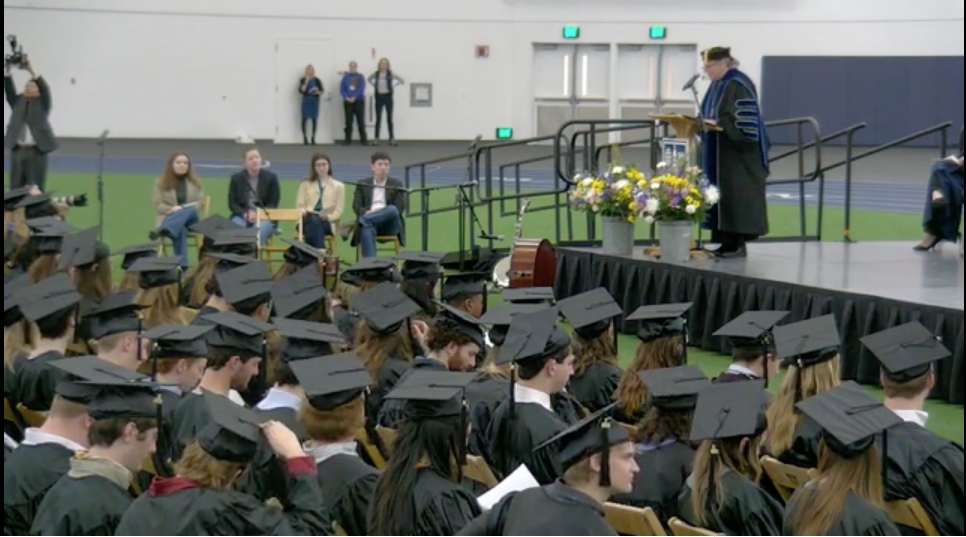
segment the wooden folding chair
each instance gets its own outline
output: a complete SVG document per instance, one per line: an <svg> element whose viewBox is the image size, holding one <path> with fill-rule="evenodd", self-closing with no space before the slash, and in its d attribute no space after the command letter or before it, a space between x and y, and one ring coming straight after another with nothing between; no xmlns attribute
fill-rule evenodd
<svg viewBox="0 0 966 537"><path fill-rule="evenodd" d="M387 450L391 451L396 441L398 434L396 430L380 426L376 426L376 432L380 438L380 439Z"/></svg>
<svg viewBox="0 0 966 537"><path fill-rule="evenodd" d="M491 469L483 458L478 456L468 455L466 464L463 468L463 473L464 477L475 482L480 483L490 489L494 488L499 484L499 480L495 476Z"/></svg>
<svg viewBox="0 0 966 537"><path fill-rule="evenodd" d="M188 232L187 242L188 248L194 248L198 253L200 259L204 236L198 233ZM205 196L198 204L196 208L199 216L199 220L203 220L209 217L210 213L211 200L211 196ZM163 241L161 247L160 255L166 258L169 254L169 248L170 246L168 241Z"/></svg>
<svg viewBox="0 0 966 537"><path fill-rule="evenodd" d="M386 466L386 460L385 458L377 446L373 445L369 438L365 428L357 430L356 439L358 443L362 446L373 465L379 470L384 470Z"/></svg>
<svg viewBox="0 0 966 537"><path fill-rule="evenodd" d="M935 525L918 500L914 498L909 499L887 502L886 506L886 510L893 522L900 526L910 528L928 536L939 536L940 534Z"/></svg>
<svg viewBox="0 0 966 537"><path fill-rule="evenodd" d="M674 536L682 537L695 536L715 536L726 535L719 533L715 533L705 529L692 526L675 517L669 520L669 526Z"/></svg>
<svg viewBox="0 0 966 537"><path fill-rule="evenodd" d="M277 233L272 235L269 239L266 244L261 246L260 251L262 258L266 260L270 266L273 265L273 257L275 253L282 254L288 249L288 245L278 245L275 241L276 235L278 235L282 224L287 222L295 224L295 231L294 238L298 241L304 241L303 220L303 212L299 209L259 209L256 214L256 228L260 229L262 222L269 221L276 222L279 226Z"/></svg>
<svg viewBox="0 0 966 537"><path fill-rule="evenodd" d="M377 236L376 241L377 255L381 253L392 254L393 257L398 256L402 251L402 245L398 237L394 236ZM357 260L362 258L362 248L361 243L357 246Z"/></svg>
<svg viewBox="0 0 966 537"><path fill-rule="evenodd" d="M666 531L654 511L649 508L639 508L608 502L604 506L606 521L619 535L634 536L667 536Z"/></svg>
<svg viewBox="0 0 966 537"><path fill-rule="evenodd" d="M776 488L786 504L797 489L800 488L813 479L815 473L813 469L802 468L782 463L776 459L765 455L761 460L762 467Z"/></svg>
<svg viewBox="0 0 966 537"><path fill-rule="evenodd" d="M338 536L343 536L348 537L348 533L342 528L338 521L333 521L332 525L333 531L333 535Z"/></svg>

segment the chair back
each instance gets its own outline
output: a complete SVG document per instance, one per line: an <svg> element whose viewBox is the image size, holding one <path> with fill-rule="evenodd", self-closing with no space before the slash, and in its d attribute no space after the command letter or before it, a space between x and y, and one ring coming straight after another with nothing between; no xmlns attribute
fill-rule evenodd
<svg viewBox="0 0 966 537"><path fill-rule="evenodd" d="M692 526L675 517L669 520L669 526L674 536L682 537L695 536L715 536L724 535L726 534L717 533L709 531L709 530Z"/></svg>
<svg viewBox="0 0 966 537"><path fill-rule="evenodd" d="M396 441L398 434L396 430L380 426L376 426L376 432L386 449L391 451Z"/></svg>
<svg viewBox="0 0 966 537"><path fill-rule="evenodd" d="M365 428L357 430L356 439L358 443L362 446L373 465L380 471L385 469L387 464L385 458L377 446L372 443L369 438Z"/></svg>
<svg viewBox="0 0 966 537"><path fill-rule="evenodd" d="M783 501L787 503L796 490L800 488L810 481L814 475L814 470L794 466L783 463L772 457L765 456L760 459L762 467L782 497Z"/></svg>
<svg viewBox="0 0 966 537"><path fill-rule="evenodd" d="M485 486L489 489L496 487L500 483L491 469L483 458L478 456L468 455L466 464L463 468L463 473L464 477Z"/></svg>
<svg viewBox="0 0 966 537"><path fill-rule="evenodd" d="M258 209L256 215L256 228L260 227L261 222L266 221L271 221L279 223L291 222L295 224L295 230L294 239L298 241L304 241L303 222L303 211L299 209ZM283 253L288 249L288 245L276 245L274 236L272 236L265 245L261 246L260 252L265 260L271 265L273 262L273 255L277 253Z"/></svg>
<svg viewBox="0 0 966 537"><path fill-rule="evenodd" d="M913 529L927 536L939 536L940 534L935 525L918 500L914 498L909 499L887 502L886 506L886 510L893 522L898 525Z"/></svg>
<svg viewBox="0 0 966 537"><path fill-rule="evenodd" d="M651 508L639 508L608 502L604 506L606 521L619 535L636 536L666 536L667 534L656 514Z"/></svg>
<svg viewBox="0 0 966 537"><path fill-rule="evenodd" d="M338 521L333 521L332 525L333 527L333 535L338 536L348 536L348 534L341 526Z"/></svg>

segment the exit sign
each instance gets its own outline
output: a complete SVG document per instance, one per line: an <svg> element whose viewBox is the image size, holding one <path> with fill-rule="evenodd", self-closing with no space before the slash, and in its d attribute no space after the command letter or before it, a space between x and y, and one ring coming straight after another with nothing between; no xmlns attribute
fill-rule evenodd
<svg viewBox="0 0 966 537"><path fill-rule="evenodd" d="M513 138L513 129L508 127L502 127L496 129L495 138L499 140L509 140Z"/></svg>
<svg viewBox="0 0 966 537"><path fill-rule="evenodd" d="M667 35L667 31L666 27L650 27L650 39L659 40L666 39Z"/></svg>
<svg viewBox="0 0 966 537"><path fill-rule="evenodd" d="M576 26L567 26L563 28L563 39L578 39L580 36L580 28Z"/></svg>

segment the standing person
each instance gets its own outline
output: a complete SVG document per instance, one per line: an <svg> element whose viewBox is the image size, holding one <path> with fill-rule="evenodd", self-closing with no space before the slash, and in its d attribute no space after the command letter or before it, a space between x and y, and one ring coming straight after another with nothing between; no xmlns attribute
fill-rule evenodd
<svg viewBox="0 0 966 537"><path fill-rule="evenodd" d="M407 205L407 194L403 183L398 179L390 177L391 161L389 155L382 153L374 153L371 158L372 177L359 182L354 193L353 209L358 218L357 227L353 246L361 245L363 258L377 257L376 240L378 236L398 236L401 245L405 245L405 223L403 218ZM342 235L348 235L347 230Z"/></svg>
<svg viewBox="0 0 966 537"><path fill-rule="evenodd" d="M259 150L252 147L244 152L245 170L235 174L231 177L228 201L230 210L232 214L231 222L240 227L247 228L259 227L260 244L264 246L275 231L275 223L270 221L259 221L257 215L258 209L274 209L279 207L281 194L279 180L276 174L264 169L262 156Z"/></svg>
<svg viewBox="0 0 966 537"><path fill-rule="evenodd" d="M364 145L368 145L367 136L364 125L366 80L364 76L358 72L358 64L354 61L349 63L349 71L343 76L340 86L340 91L344 102L345 122L345 136L344 145L351 145L353 121L354 119L359 131L360 142Z"/></svg>
<svg viewBox="0 0 966 537"><path fill-rule="evenodd" d="M390 145L396 146L393 117L394 103L394 88L405 83L403 79L395 75L387 58L382 58L379 62L377 71L370 76L368 81L375 89L376 122L375 127L375 140L377 146L380 140L383 110L385 111L387 123Z"/></svg>
<svg viewBox="0 0 966 537"><path fill-rule="evenodd" d="M308 65L305 69L304 76L300 79L299 91L302 96L301 109L302 118L303 140L304 145L316 145L316 138L318 127L318 118L320 110L320 103L321 97L324 91L324 87L321 81L316 75L315 69L312 65Z"/></svg>
<svg viewBox="0 0 966 537"><path fill-rule="evenodd" d="M747 256L746 244L768 234L769 230L766 196L766 181L770 173L768 152L770 145L755 85L749 77L738 69L739 63L731 54L731 48L715 47L702 52L703 68L712 81L702 104L702 117L717 130L707 130L702 133L705 170L710 181L721 190L721 201L710 212L705 225L712 233L711 242L721 245L713 254L722 258L739 258Z"/></svg>
<svg viewBox="0 0 966 537"><path fill-rule="evenodd" d="M23 67L32 77L25 85L23 93L18 94L13 80L11 63L5 63L4 78L4 93L11 110L10 120L4 141L4 148L11 152L10 177L10 190L29 185L33 185L46 192L46 181L48 162L47 155L60 147L49 121L49 116L52 105L51 91L45 79L38 74L32 63L28 61Z"/></svg>
<svg viewBox="0 0 966 537"><path fill-rule="evenodd" d="M162 237L168 237L172 242L174 255L182 258L183 268L188 269L188 246L187 241L189 228L200 220L199 206L206 197L200 180L191 164L190 157L184 153L176 153L171 156L163 173L154 186L153 201L157 214L155 229L149 235L150 240L155 241Z"/></svg>
<svg viewBox="0 0 966 537"><path fill-rule="evenodd" d="M964 199L964 155L962 150L958 156L952 156L934 164L930 174L929 187L929 197L925 206L923 224L926 235L922 242L914 247L914 251L930 251L936 248L942 241L957 242L961 237L959 230Z"/></svg>
<svg viewBox="0 0 966 537"><path fill-rule="evenodd" d="M326 247L325 238L334 235L336 230L332 227L340 221L345 209L345 185L331 176L332 166L330 158L326 155L318 153L312 157L309 175L301 181L297 195L296 208L303 212L303 232L306 244L321 250Z"/></svg>

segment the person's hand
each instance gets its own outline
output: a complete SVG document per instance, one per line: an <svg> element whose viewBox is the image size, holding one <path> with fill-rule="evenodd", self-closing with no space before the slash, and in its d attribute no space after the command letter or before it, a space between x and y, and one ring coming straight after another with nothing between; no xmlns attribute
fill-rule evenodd
<svg viewBox="0 0 966 537"><path fill-rule="evenodd" d="M963 168L964 166L964 159L963 157L959 157L957 160L957 163L960 168Z"/></svg>
<svg viewBox="0 0 966 537"><path fill-rule="evenodd" d="M26 71L32 75L32 77L36 78L36 72L32 63L33 62L28 59L25 63L23 67Z"/></svg>
<svg viewBox="0 0 966 537"><path fill-rule="evenodd" d="M410 322L411 328L411 333L414 339L420 346L424 352L428 350L427 341L430 330L428 323L420 320L413 320Z"/></svg>
<svg viewBox="0 0 966 537"><path fill-rule="evenodd" d="M262 432L275 454L281 458L287 460L304 457L305 453L298 438L293 431L280 422L272 420L261 425Z"/></svg>
<svg viewBox="0 0 966 537"><path fill-rule="evenodd" d="M182 210L183 207L179 205L177 206L173 206L168 212L168 214L173 214L181 210Z"/></svg>
<svg viewBox="0 0 966 537"><path fill-rule="evenodd" d="M257 219L257 214L255 211L251 211L246 214L246 221L251 224L255 223Z"/></svg>
<svg viewBox="0 0 966 537"><path fill-rule="evenodd" d="M42 191L37 187L32 185L29 192L29 196L34 197L42 195Z"/></svg>
<svg viewBox="0 0 966 537"><path fill-rule="evenodd" d="M356 99L354 98L348 98L347 101L348 103L352 104L356 102Z"/></svg>

